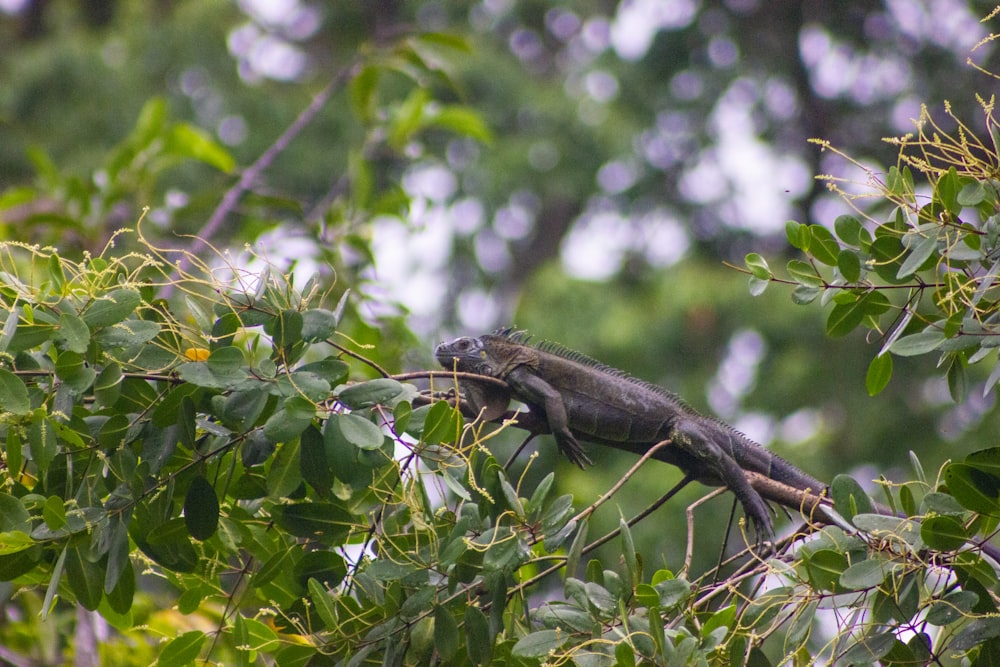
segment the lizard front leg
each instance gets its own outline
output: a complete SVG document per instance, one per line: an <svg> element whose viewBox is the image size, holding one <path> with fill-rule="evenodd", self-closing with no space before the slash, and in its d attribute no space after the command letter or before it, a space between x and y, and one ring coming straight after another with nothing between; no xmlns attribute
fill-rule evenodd
<svg viewBox="0 0 1000 667"><path fill-rule="evenodd" d="M505 379L514 390L515 396L527 403L534 409L540 409L561 452L575 464L582 468L593 463L583 447L569 429L569 417L561 395L556 389L523 366L512 370Z"/></svg>
<svg viewBox="0 0 1000 667"><path fill-rule="evenodd" d="M672 426L669 433L672 443L697 461L700 469L686 472L693 473L698 477L705 476L710 480L723 484L730 489L741 503L747 516L754 525L758 538L773 542L774 538L770 509L761 496L752 488L743 470L730 453L731 444L719 442L719 437L730 438L729 434L720 434L696 419L680 418Z"/></svg>

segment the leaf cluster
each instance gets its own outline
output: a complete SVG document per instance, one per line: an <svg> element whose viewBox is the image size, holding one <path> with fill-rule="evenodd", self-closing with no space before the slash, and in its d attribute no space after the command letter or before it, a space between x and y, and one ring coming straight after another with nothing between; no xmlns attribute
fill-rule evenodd
<svg viewBox="0 0 1000 667"><path fill-rule="evenodd" d="M879 393L891 380L894 357L934 355L955 400L961 402L969 394L969 367L992 358L993 369L982 384L983 395L989 393L1000 378L993 351L1000 343L1000 297L996 280L1000 272L1000 160L995 139L997 126L991 101L981 100L988 139L981 139L957 119L951 118L958 127L951 135L943 131L924 108L916 134L889 140L899 147L898 163L883 177L866 168L868 189L865 195L849 194L840 180L824 176L830 188L853 204L858 215L840 215L831 227L790 221L785 225L788 242L805 256L787 262L787 278L777 278L764 258L754 252L745 258L752 293L759 294L773 281L793 286L792 299L803 305L817 300L830 307L826 322L827 335L838 338L860 328L869 330L880 341L880 349L869 365L865 384L871 396ZM862 211L861 201L874 200L874 204Z"/></svg>

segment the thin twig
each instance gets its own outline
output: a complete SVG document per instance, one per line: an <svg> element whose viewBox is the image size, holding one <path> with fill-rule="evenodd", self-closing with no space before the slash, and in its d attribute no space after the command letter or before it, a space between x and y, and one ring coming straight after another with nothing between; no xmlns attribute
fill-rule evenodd
<svg viewBox="0 0 1000 667"><path fill-rule="evenodd" d="M522 442L510 456L504 464L504 470L509 470L511 466L520 454L536 435L535 433L529 433L528 437L523 440Z"/></svg>
<svg viewBox="0 0 1000 667"><path fill-rule="evenodd" d="M685 552L685 559L681 571L680 578L686 578L689 571L693 558L694 526L694 509L711 499L727 491L727 487L719 487L689 505L686 510L687 526L687 542Z"/></svg>
<svg viewBox="0 0 1000 667"><path fill-rule="evenodd" d="M637 472L639 468L661 448L672 444L671 440L664 440L657 443L647 450L633 466L613 486L594 502L575 516L573 521L580 521L591 515L600 506L608 500Z"/></svg>
<svg viewBox="0 0 1000 667"><path fill-rule="evenodd" d="M326 342L339 351L371 367L383 377L391 377L387 371L375 362L358 353L338 344L328 340Z"/></svg>
<svg viewBox="0 0 1000 667"><path fill-rule="evenodd" d="M250 189L264 171L271 165L278 155L285 151L297 135L312 122L331 97L351 79L355 76L358 68L359 60L355 58L340 70L324 88L314 96L311 102L260 157L249 167L243 171L239 179L226 193L203 227L198 231L188 253L197 255L208 247L210 241L219 231L229 214L234 210L243 194ZM175 273L180 275L189 264L189 256L186 252L179 261Z"/></svg>
<svg viewBox="0 0 1000 667"><path fill-rule="evenodd" d="M649 515L661 506L694 480L694 477L687 475L682 479L663 495L640 512L627 521L626 525L630 528ZM588 553L601 546L615 537L620 534L621 530L620 526L603 536L586 545L582 551L582 555Z"/></svg>

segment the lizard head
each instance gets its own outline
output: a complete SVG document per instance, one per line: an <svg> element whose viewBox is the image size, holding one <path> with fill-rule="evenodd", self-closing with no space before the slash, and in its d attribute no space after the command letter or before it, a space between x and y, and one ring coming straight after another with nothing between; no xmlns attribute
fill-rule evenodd
<svg viewBox="0 0 1000 667"><path fill-rule="evenodd" d="M519 365L534 365L535 358L534 350L505 336L487 334L479 337L461 337L449 342L439 344L435 351L436 360L448 370L455 370L504 379L506 375Z"/></svg>
<svg viewBox="0 0 1000 667"><path fill-rule="evenodd" d="M438 362L447 369L473 373L481 375L496 376L495 371L496 367L482 339L471 337L461 337L452 341L439 344L435 350L435 356Z"/></svg>

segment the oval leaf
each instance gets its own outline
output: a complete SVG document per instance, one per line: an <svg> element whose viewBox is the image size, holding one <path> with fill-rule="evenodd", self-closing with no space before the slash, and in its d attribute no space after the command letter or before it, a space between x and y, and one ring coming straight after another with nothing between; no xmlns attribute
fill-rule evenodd
<svg viewBox="0 0 1000 667"><path fill-rule="evenodd" d="M30 402L27 388L23 381L13 373L5 369L0 369L0 411L7 412L20 416L28 414L30 410Z"/></svg>
<svg viewBox="0 0 1000 667"><path fill-rule="evenodd" d="M867 392L870 396L874 396L880 393L887 385L891 378L893 370L893 363L891 355L887 354L883 354L872 359L867 370L865 383Z"/></svg>
<svg viewBox="0 0 1000 667"><path fill-rule="evenodd" d="M522 637L512 648L512 655L525 658L540 658L559 648L565 639L565 634L555 630L542 630Z"/></svg>
<svg viewBox="0 0 1000 667"><path fill-rule="evenodd" d="M218 525L220 510L219 502L213 487L204 476L198 476L193 479L185 497L184 508L184 518L188 531L192 537L198 540L206 540L216 532Z"/></svg>
<svg viewBox="0 0 1000 667"><path fill-rule="evenodd" d="M83 320L91 330L112 325L122 321L136 310L142 303L140 292L130 288L120 288L114 290L94 301L81 316Z"/></svg>
<svg viewBox="0 0 1000 667"><path fill-rule="evenodd" d="M394 379L386 378L377 379L357 384L345 388L337 395L340 401L352 409L359 409L387 403L403 394L403 385Z"/></svg>
<svg viewBox="0 0 1000 667"><path fill-rule="evenodd" d="M362 450L373 450L381 448L384 442L384 435L379 427L367 419L358 415L347 413L340 416L338 423L342 435L349 443Z"/></svg>
<svg viewBox="0 0 1000 667"><path fill-rule="evenodd" d="M969 535L963 524L956 517L948 515L940 515L927 518L921 524L921 539L931 548L941 551L952 551L957 549L968 541Z"/></svg>
<svg viewBox="0 0 1000 667"><path fill-rule="evenodd" d="M929 353L944 343L946 339L943 333L936 329L928 329L921 332L902 337L896 340L889 348L893 354L904 357L913 356Z"/></svg>

